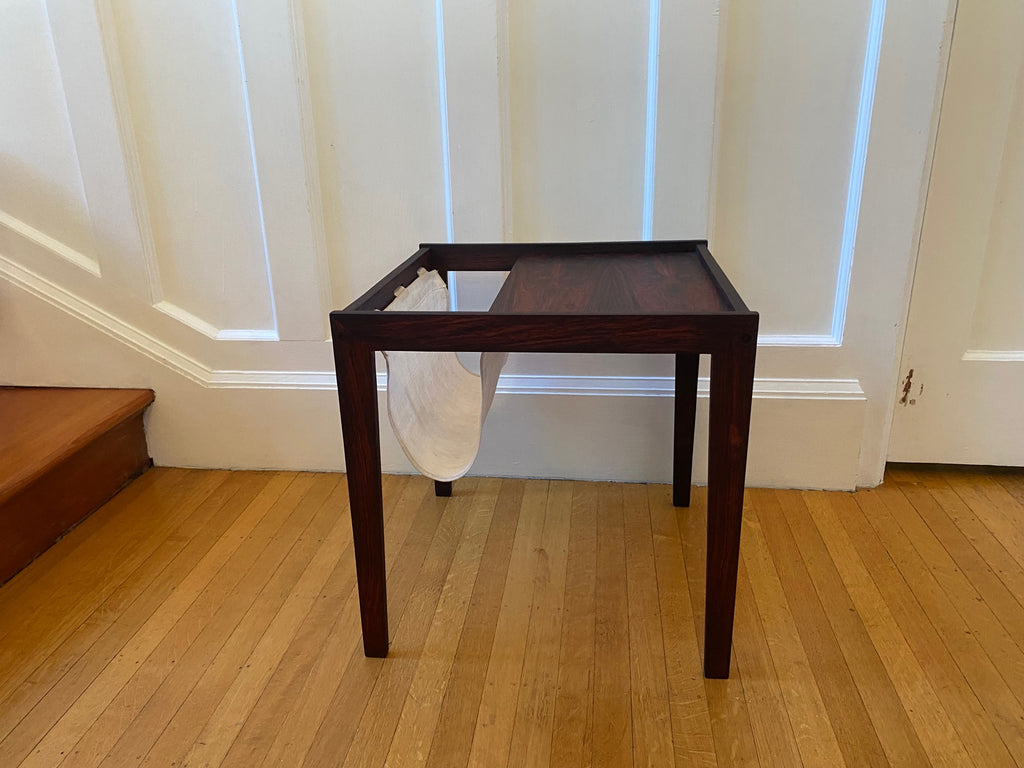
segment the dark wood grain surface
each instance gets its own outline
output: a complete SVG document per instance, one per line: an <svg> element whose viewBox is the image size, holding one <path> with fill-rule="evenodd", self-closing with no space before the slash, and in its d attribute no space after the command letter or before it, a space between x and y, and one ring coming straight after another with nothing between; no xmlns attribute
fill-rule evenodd
<svg viewBox="0 0 1024 768"><path fill-rule="evenodd" d="M8 579L121 489L127 482L150 466L143 424L143 410L154 400L151 390L78 389L13 387L0 389L0 584Z"/></svg>
<svg viewBox="0 0 1024 768"><path fill-rule="evenodd" d="M561 257L526 256L518 260L492 305L492 311L504 313L532 313L629 314L682 314L694 312L721 312L733 309L718 290L698 254L681 252L649 255L627 254L598 254Z"/></svg>

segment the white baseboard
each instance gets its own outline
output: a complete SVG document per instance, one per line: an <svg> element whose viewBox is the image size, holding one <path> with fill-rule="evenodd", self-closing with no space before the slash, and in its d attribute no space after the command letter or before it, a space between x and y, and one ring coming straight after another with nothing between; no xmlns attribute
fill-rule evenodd
<svg viewBox="0 0 1024 768"><path fill-rule="evenodd" d="M15 362L0 372L1 384L151 387L158 393L146 425L151 452L158 465L339 471L343 465L334 376L332 371L215 370L0 256L0 273L9 279L0 289L5 311L0 333L0 360ZM503 375L473 474L665 482L671 477L672 378L668 377ZM856 379L758 379L755 384L747 483L761 486L848 489L855 487L866 400ZM386 472L412 472L388 428L381 391L382 461ZM696 445L706 447L707 381L700 381ZM698 484L706 479L706 448L697 447L692 475ZM262 364L274 364L274 342L263 344Z"/></svg>

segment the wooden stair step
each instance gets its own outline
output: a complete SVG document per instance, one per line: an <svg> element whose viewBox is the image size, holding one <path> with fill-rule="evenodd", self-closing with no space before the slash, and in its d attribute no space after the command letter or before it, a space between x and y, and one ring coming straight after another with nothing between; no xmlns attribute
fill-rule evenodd
<svg viewBox="0 0 1024 768"><path fill-rule="evenodd" d="M0 387L0 584L7 580L134 478L151 465L144 434L143 413L155 397L150 389L91 389L35 387Z"/></svg>

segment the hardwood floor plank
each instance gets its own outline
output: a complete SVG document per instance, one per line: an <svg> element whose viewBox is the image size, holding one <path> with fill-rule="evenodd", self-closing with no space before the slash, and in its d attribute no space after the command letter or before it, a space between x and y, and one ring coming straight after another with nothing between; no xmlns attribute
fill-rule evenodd
<svg viewBox="0 0 1024 768"><path fill-rule="evenodd" d="M882 488L848 493L748 490L743 527L731 680L703 680L701 658L706 542L706 488L693 488L690 509L674 509L669 486L467 478L449 499L436 499L431 481L418 477L384 477L385 552L393 644L386 660L363 657L346 486L342 475L155 470L130 487L54 554L0 589L6 635L0 647L0 765L43 766L336 766L597 765L795 766L892 765L982 768L1024 765L1024 571L1011 530L1024 524L1024 478L1005 472L896 467ZM21 611L35 637L7 611Z"/></svg>
<svg viewBox="0 0 1024 768"><path fill-rule="evenodd" d="M628 765L632 754L632 717L629 691L630 673L630 649L628 627L628 599L625 580L621 577L625 569L625 553L623 503L623 486L603 483L598 487L597 566L595 609L594 710L593 762L597 765Z"/></svg>
<svg viewBox="0 0 1024 768"><path fill-rule="evenodd" d="M890 554L865 515L857 495L830 496L830 504L835 507L842 523L915 656L930 679L934 688L970 755L979 766L1012 766L1016 764L986 714L983 706L922 606L918 601Z"/></svg>
<svg viewBox="0 0 1024 768"><path fill-rule="evenodd" d="M743 687L742 669L735 665L728 680L703 680L718 763L724 766L758 766L758 756ZM696 487L691 490L691 507L679 510L677 518L684 556L691 607L699 650L703 652L704 597L706 578L707 493L705 487ZM702 671L702 662L697 668Z"/></svg>
<svg viewBox="0 0 1024 768"><path fill-rule="evenodd" d="M548 481L528 481L525 490L492 646L471 749L467 766L488 766L507 763L518 698L535 583L534 574L538 560L547 507Z"/></svg>
<svg viewBox="0 0 1024 768"><path fill-rule="evenodd" d="M411 479L395 513L396 518L405 520L404 529L395 531L395 546L385 548L385 557L390 569L388 575L388 598L391 632L394 637L437 529L448 500L435 497L432 481L417 477ZM351 625L355 631L356 644L307 753L303 765L336 768L345 760L351 748L365 708L386 660L363 656L358 625Z"/></svg>
<svg viewBox="0 0 1024 768"><path fill-rule="evenodd" d="M998 483L1016 500L1017 504L1024 508L1024 473L1019 469L1014 470L1000 471L992 476L993 481Z"/></svg>
<svg viewBox="0 0 1024 768"><path fill-rule="evenodd" d="M801 494L794 491L776 491L777 495L821 600L880 741L891 764L895 766L919 766L927 763L927 756L865 627L809 514Z"/></svg>
<svg viewBox="0 0 1024 768"><path fill-rule="evenodd" d="M594 717L594 685L597 554L597 484L576 482L573 489L563 617L550 758L550 765L573 768L592 765Z"/></svg>
<svg viewBox="0 0 1024 768"><path fill-rule="evenodd" d="M248 718L242 732L225 760L224 765L254 766L259 765L302 764L339 689L345 669L355 654L362 655L358 594L355 588L355 567L353 550L349 543L331 577L345 580L337 593L345 595L343 606L335 617L324 620L331 633L318 651L305 650L301 641L288 650L301 660L309 654L311 665L300 692L289 697L290 687L275 692L269 685L261 699L262 716ZM385 565L391 573L402 544L409 532L414 514L404 514L406 509L415 509L424 498L427 487L425 483L409 485L407 477L386 477L384 481ZM290 703L283 721L280 709L282 700ZM240 748L240 740L250 729L253 733ZM279 667L278 672L285 671L284 680L290 680L287 667ZM347 517L347 492L343 504ZM329 604L323 610L331 612Z"/></svg>
<svg viewBox="0 0 1024 768"><path fill-rule="evenodd" d="M335 567L346 544L351 541L351 526L345 516L338 514L341 500L340 496L324 506L334 523L325 537L318 529L311 532L320 543L308 565L248 657L218 706L206 723L184 760L185 765L220 765L306 617L320 598L323 590Z"/></svg>
<svg viewBox="0 0 1024 768"><path fill-rule="evenodd" d="M555 692L557 688L558 668L572 505L573 483L568 481L557 481L550 484L541 543L536 572L524 660L508 762L509 766L547 766L550 755Z"/></svg>
<svg viewBox="0 0 1024 768"><path fill-rule="evenodd" d="M150 749L254 602L262 605L261 591L306 525L329 487L328 478L322 478L317 489L314 476L275 475L262 493L250 504L219 542L236 541L234 547L185 610L144 659L137 660L135 671L65 760L72 765L122 764L129 760L139 763ZM204 568L200 567L187 575L179 590Z"/></svg>
<svg viewBox="0 0 1024 768"><path fill-rule="evenodd" d="M151 510L152 520L124 513L132 502L131 497L123 502L118 495L107 505L117 521L116 536L97 537L93 545L79 548L44 575L35 589L28 590L0 616L0 679L6 681L16 668L37 664L51 652L149 556L176 526L224 480L224 475L213 475L190 471L173 470L156 479L138 499L138 503ZM0 697L10 693L10 684L0 687ZM61 546L59 541L50 551Z"/></svg>
<svg viewBox="0 0 1024 768"><path fill-rule="evenodd" d="M768 646L745 565L741 559L738 572L735 620L734 662L743 675L743 689L760 766L799 766L803 765L775 667Z"/></svg>
<svg viewBox="0 0 1024 768"><path fill-rule="evenodd" d="M1024 615L1015 599L1010 602L1019 610L1008 610L999 616L968 578L962 565L956 562L899 488L886 486L876 490L893 519L911 542L930 572L973 633L1019 702L1024 702L1024 652L1019 644L1024 634L1011 635L1004 624L1013 624L1015 617L1019 623L1018 628L1024 629Z"/></svg>
<svg viewBox="0 0 1024 768"><path fill-rule="evenodd" d="M909 475L904 470L901 475L900 486L905 493L913 487L924 488L944 515L952 522L956 530L946 530L945 543L954 539L958 532L982 557L985 568L993 573L1018 602L1024 599L1024 569L1008 551L1004 545L985 525L941 476L934 472L919 472ZM918 495L913 500L921 500L922 514L928 514L933 508ZM943 530L940 520L933 529Z"/></svg>
<svg viewBox="0 0 1024 768"><path fill-rule="evenodd" d="M0 741L16 728L44 697L70 704L113 657L128 639L167 597L181 579L209 549L267 480L267 476L235 474L220 486L131 574L37 666L30 670L28 661L23 669L13 669L4 683L19 686L0 702ZM40 710L34 717L45 719Z"/></svg>
<svg viewBox="0 0 1024 768"><path fill-rule="evenodd" d="M221 766L238 765L250 766L259 765L272 744L275 734L282 726L281 702L296 702L286 710L292 713L297 707L306 681L317 659L329 653L325 642L335 620L353 594L355 582L351 564L353 560L350 529L343 524L342 541L338 543L339 557L326 582L269 676L264 687L221 761ZM326 503L348 522L346 510L347 498L347 484L343 479L336 487ZM389 510L384 508L385 520Z"/></svg>
<svg viewBox="0 0 1024 768"><path fill-rule="evenodd" d="M779 577L789 597L795 622L842 752L848 765L867 766L888 766L889 762L825 608L775 492L757 489L749 491L767 540L773 552Z"/></svg>
<svg viewBox="0 0 1024 768"><path fill-rule="evenodd" d="M381 667L344 764L356 768L383 765L389 751L432 624L470 509L464 498L448 501L426 554L411 595L401 616L387 660ZM468 482L475 487L476 480Z"/></svg>
<svg viewBox="0 0 1024 768"><path fill-rule="evenodd" d="M469 479L461 483L460 491L449 503L466 507L466 525L458 544L431 624L387 755L386 764L395 768L424 765L427 759L450 674L472 595L501 483L492 479L481 480Z"/></svg>
<svg viewBox="0 0 1024 768"><path fill-rule="evenodd" d="M491 649L497 624L525 487L525 481L507 479L502 482L469 605L426 764L437 768L466 765L469 758Z"/></svg>
<svg viewBox="0 0 1024 768"><path fill-rule="evenodd" d="M949 768L974 765L954 725L943 706L928 676L913 651L842 524L840 511L827 492L804 492L803 496L813 519L838 570L845 586L884 664L910 719L933 766Z"/></svg>
<svg viewBox="0 0 1024 768"><path fill-rule="evenodd" d="M944 474L943 479L1001 543L1010 555L1020 567L1024 567L1024 517L1015 499L997 484L985 483L985 477L971 473L959 472L949 472ZM999 500L994 502L989 494L995 495Z"/></svg>
<svg viewBox="0 0 1024 768"><path fill-rule="evenodd" d="M148 493L154 484L166 485L174 478L187 474L189 470L166 468L152 468L127 486L105 504L72 529L54 545L33 561L31 570L24 569L3 584L0 590L0 642L11 628L19 626L17 622L4 623L4 619L10 619L17 603L25 600L19 607L23 610L37 603L37 595L49 593L60 581L62 576L52 573L66 558L75 557L80 564L91 558L78 552L79 546L98 547L107 545L107 536L113 529L109 526L116 525L123 536L121 514L132 507L142 495Z"/></svg>
<svg viewBox="0 0 1024 768"><path fill-rule="evenodd" d="M784 729L791 729L803 763L809 766L822 765L843 766L845 762L793 618L791 610L754 507L749 505L744 514L743 540L741 552L749 579L753 597L778 678L784 703L782 709L790 714Z"/></svg>
<svg viewBox="0 0 1024 768"><path fill-rule="evenodd" d="M250 571L257 584L243 591L250 597L242 602L245 610L240 617L229 612L222 622L216 622L219 632L209 634L202 645L193 645L174 668L176 675L164 681L157 693L175 705L149 709L154 714L161 709L174 712L163 727L157 722L152 729L157 737L148 750L138 749L137 754L145 753L141 766L165 766L180 761L191 747L237 677L244 672L246 661L302 577L319 546L319 540L338 525L336 513L325 503L337 482L336 477L322 475L309 478L301 477L295 482L306 481L309 486L290 504L282 497L282 505L293 510ZM102 764L118 765L127 743L121 741ZM138 717L132 724L132 732L140 735L142 722Z"/></svg>
<svg viewBox="0 0 1024 768"><path fill-rule="evenodd" d="M217 543L221 546L226 536L238 540L240 545L233 550L158 644L136 667L134 672L70 752L67 762L82 766L98 765L114 748L116 757L127 753L140 760L178 707L181 699L168 698L168 692L183 688L181 698L194 685L206 663L239 620L269 575L269 571L255 566L258 558L267 555L266 563L272 562L273 552L267 550L268 543L277 535L307 486L305 481L296 485L290 476L273 475L239 514L235 516ZM193 567L179 582L178 588L197 570ZM279 558L283 558L287 550L278 545ZM183 686L176 685L183 679L189 680Z"/></svg>
<svg viewBox="0 0 1024 768"><path fill-rule="evenodd" d="M291 753L296 762L304 755L355 645L355 640L344 647L344 629L338 622L352 619L353 609L358 612L358 599L355 590L354 557L350 535L347 531L340 557L328 581L273 674L223 760L222 766L256 766L263 762L279 739L285 743L294 738ZM395 499L407 480L403 477L388 476L383 481L385 536L393 528ZM327 503L348 521L348 499L347 484L343 478ZM290 703L282 714L282 702ZM321 686L329 688L326 693Z"/></svg>
<svg viewBox="0 0 1024 768"><path fill-rule="evenodd" d="M701 659L689 596L685 565L682 558L682 548L670 486L649 485L648 493L662 630L675 765L703 768L718 768L702 671Z"/></svg>
<svg viewBox="0 0 1024 768"><path fill-rule="evenodd" d="M632 765L657 767L671 765L675 758L672 740L672 719L669 705L668 684L651 520L646 487L640 485L627 485L622 488L623 498L630 674L632 725Z"/></svg>
<svg viewBox="0 0 1024 768"><path fill-rule="evenodd" d="M936 540L940 542L954 563L964 574L978 593L1003 625L1010 636L1019 640L1024 636L1024 572L1009 562L1008 555L998 542L987 536L989 548L994 544L1005 558L1005 565L1009 566L1005 581L993 568L982 553L976 548L925 486L909 477L895 483L916 511Z"/></svg>
<svg viewBox="0 0 1024 768"><path fill-rule="evenodd" d="M915 597L926 613L990 718L1006 748L1018 763L1024 764L1024 716L1020 704L945 593L934 579L910 542L895 523L881 499L873 489L857 492L855 497L866 518L882 541Z"/></svg>
<svg viewBox="0 0 1024 768"><path fill-rule="evenodd" d="M65 754L92 723L134 669L135 653L150 646L135 641L146 628L158 628L164 626L158 616L169 603L179 607L176 590L146 620L123 647L115 649L117 655L103 665L89 663L72 666L72 675L65 675L54 696L44 696L0 743L0 765L17 764L30 754L38 752L41 764L54 764L53 757ZM183 517L206 497L223 478L210 475L204 481L201 475L193 475L194 485L169 491L165 500L151 500L155 505L180 503ZM75 582L82 597L80 603L87 607L91 604L92 590L88 583ZM158 516L154 529L162 531L159 537L166 537L165 520ZM66 636L64 630L72 631L73 627L66 618L60 625L59 636ZM70 583L59 590L61 598L75 594ZM39 644L42 649L49 649L51 637L44 633L44 640ZM83 607L82 612L68 608L68 613L73 616L88 615ZM100 584L99 595L109 595L105 584ZM208 551L201 563L211 556Z"/></svg>

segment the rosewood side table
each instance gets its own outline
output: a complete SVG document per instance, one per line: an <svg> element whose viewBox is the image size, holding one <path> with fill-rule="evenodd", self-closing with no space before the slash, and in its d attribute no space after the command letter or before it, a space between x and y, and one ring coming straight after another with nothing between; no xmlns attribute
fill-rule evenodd
<svg viewBox="0 0 1024 768"><path fill-rule="evenodd" d="M381 469L375 359L376 350L628 353L665 353L675 355L675 391L673 501L676 506L689 506L699 354L711 355L704 674L711 678L727 678L729 670L758 319L746 306L707 249L706 241L426 245L347 308L330 314L349 489L364 648L366 656L386 657L389 645L386 596ZM436 269L447 283L448 271L510 271L489 312L380 312L393 300L395 289L413 282L419 268ZM451 490L438 483L438 495Z"/></svg>

